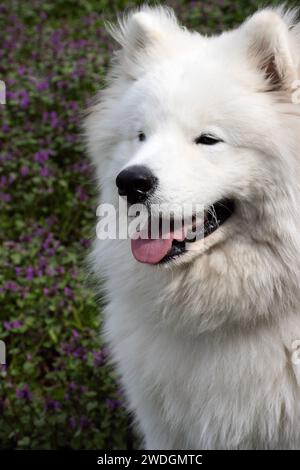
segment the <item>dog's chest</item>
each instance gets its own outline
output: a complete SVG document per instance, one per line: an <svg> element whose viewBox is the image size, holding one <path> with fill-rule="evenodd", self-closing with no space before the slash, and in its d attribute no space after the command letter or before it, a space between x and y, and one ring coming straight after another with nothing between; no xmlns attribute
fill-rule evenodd
<svg viewBox="0 0 300 470"><path fill-rule="evenodd" d="M292 406L293 392L288 371L286 367L286 356L282 347L278 347L278 338L273 338L270 332L259 335L248 335L239 338L229 337L223 334L204 334L196 338L175 334L168 326L151 321L151 312L145 313L146 305L140 305L138 309L130 302L127 306L123 303L118 305L115 301L108 307L107 318L107 328L127 393L131 408L136 412L142 427L160 429L166 434L169 430L175 441L167 441L164 446L171 446L181 441L179 436L184 436L183 447L194 448L230 448L264 447L265 435L273 435L273 446L277 447L280 437L284 442L284 434L291 432L289 416L282 416L287 406ZM279 429L284 418L288 428L283 433Z"/></svg>

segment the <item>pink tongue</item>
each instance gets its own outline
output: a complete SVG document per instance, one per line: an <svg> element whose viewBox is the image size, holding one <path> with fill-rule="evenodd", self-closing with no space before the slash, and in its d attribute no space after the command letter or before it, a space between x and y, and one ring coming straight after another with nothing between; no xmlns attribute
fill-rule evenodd
<svg viewBox="0 0 300 470"><path fill-rule="evenodd" d="M160 238L158 239L144 239L140 238L131 240L131 248L133 255L137 261L144 263L153 264L157 264L166 256L168 252L171 248L173 239L181 241L185 239L185 232L183 228L174 232L172 231L164 235L169 238L165 239Z"/></svg>

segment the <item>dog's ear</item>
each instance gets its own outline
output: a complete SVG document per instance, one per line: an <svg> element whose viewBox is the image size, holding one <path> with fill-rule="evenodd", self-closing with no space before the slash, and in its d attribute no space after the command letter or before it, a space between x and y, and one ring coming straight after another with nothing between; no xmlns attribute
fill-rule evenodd
<svg viewBox="0 0 300 470"><path fill-rule="evenodd" d="M147 65L147 59L153 50L163 49L170 41L171 33L178 32L180 28L174 13L172 9L165 7L159 7L152 8L144 5L140 10L132 12L130 14L119 19L117 25L107 24L107 30L111 35L121 46L121 50L117 53L117 57L120 64L125 72L134 79L139 75L139 71Z"/></svg>
<svg viewBox="0 0 300 470"><path fill-rule="evenodd" d="M294 81L298 78L300 50L300 36L299 26L295 24L296 15L295 11L285 12L281 9L265 9L256 13L241 26L241 30L246 40L247 53L257 68L264 71L269 90L273 90L290 89Z"/></svg>

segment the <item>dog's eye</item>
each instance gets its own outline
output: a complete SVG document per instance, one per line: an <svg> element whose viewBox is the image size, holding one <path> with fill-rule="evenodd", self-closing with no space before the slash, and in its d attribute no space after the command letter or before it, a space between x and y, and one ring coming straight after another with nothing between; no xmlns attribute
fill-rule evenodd
<svg viewBox="0 0 300 470"><path fill-rule="evenodd" d="M138 134L138 138L140 142L142 142L146 140L146 136L144 132L139 132Z"/></svg>
<svg viewBox="0 0 300 470"><path fill-rule="evenodd" d="M195 143L197 144L208 145L214 145L218 143L223 142L222 140L214 136L206 134L203 134L201 135L195 139Z"/></svg>

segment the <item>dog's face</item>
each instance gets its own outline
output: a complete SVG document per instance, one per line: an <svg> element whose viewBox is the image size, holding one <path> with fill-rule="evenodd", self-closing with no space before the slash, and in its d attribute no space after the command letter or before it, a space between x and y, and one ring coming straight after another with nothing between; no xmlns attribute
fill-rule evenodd
<svg viewBox="0 0 300 470"><path fill-rule="evenodd" d="M104 98L99 118L97 108L89 121L91 149L103 181L103 200L117 204L118 194L127 198L130 204L143 203L149 208L160 204L162 218L168 215L163 210L171 205L204 207L204 220L199 228L193 218L187 230L169 230L169 240L132 241L132 251L135 258L143 263L173 266L189 263L220 244L232 246L235 237L246 244L249 239L267 242L273 236L270 232L273 223L275 232L277 223L273 205L281 205L279 183L291 177L293 162L288 150L295 145L294 136L285 128L286 118L280 107L283 102L291 101L291 85L297 77L298 63L294 58L293 43L295 38L287 26L288 18L283 19L274 11L261 11L239 29L215 38L207 38L182 30L167 11L147 9L133 15L121 31L113 32L123 47L114 72L114 82ZM190 228L203 236L192 239L187 236ZM100 151L107 157L99 164Z"/></svg>
<svg viewBox="0 0 300 470"><path fill-rule="evenodd" d="M268 97L255 91L249 75L243 74L243 64L233 64L234 70L226 70L224 61L214 57L215 45L210 53L205 47L203 53L187 53L188 57L176 57L154 67L133 84L121 100L119 110L119 133L120 143L114 158L119 193L126 196L132 204L142 202L150 207L160 205L162 219L167 219L169 209L174 203L181 207L197 206L205 210L204 236L191 241L174 238L171 250L167 241L165 250L160 251L161 243L159 239L154 242L149 254L149 242L144 242L142 247L133 242L133 253L139 261L164 264L174 261L178 263L190 261L214 245L237 233L250 230L245 226L241 210L244 202L255 207L255 201L262 197L268 182L272 177L269 150L275 135L282 131L276 126ZM205 57L209 53L211 63L205 64ZM200 216L200 230L204 223ZM112 189L117 194L117 187Z"/></svg>

